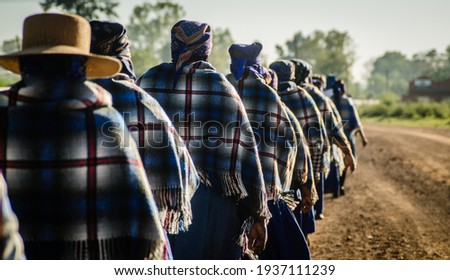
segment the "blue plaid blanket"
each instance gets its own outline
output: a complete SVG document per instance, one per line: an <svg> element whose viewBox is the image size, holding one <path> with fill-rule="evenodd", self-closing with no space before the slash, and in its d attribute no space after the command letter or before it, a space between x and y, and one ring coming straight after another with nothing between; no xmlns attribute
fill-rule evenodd
<svg viewBox="0 0 450 280"><path fill-rule="evenodd" d="M132 137L136 141L152 190L154 197L160 213L160 218L166 231L170 234L176 234L180 229L185 231L192 222L192 214L190 201L198 185L198 175L186 147L166 114L156 100L149 95L124 74L120 74L113 78L93 80L111 93L113 100L113 105L123 117Z"/></svg>
<svg viewBox="0 0 450 280"><path fill-rule="evenodd" d="M279 84L278 93L283 103L292 111L299 122L306 138L311 155L315 178L318 179L321 172L326 171L326 166L324 161L324 157L328 151L329 143L327 137L326 129L319 110L316 105L313 98L303 89L299 87L293 82L283 82Z"/></svg>
<svg viewBox="0 0 450 280"><path fill-rule="evenodd" d="M275 91L267 85L261 76L247 67L244 74L240 80L236 80L234 76L230 74L226 77L236 89L241 98L252 126L258 146L258 150L265 182L268 198L278 197L279 191L285 191L289 190L293 175L297 182L301 182L306 170L305 166L297 165L297 169L293 170L295 160L297 153L296 138L288 116L279 97Z"/></svg>
<svg viewBox="0 0 450 280"><path fill-rule="evenodd" d="M224 196L234 196L241 199L247 197L250 209L258 215L269 215L266 203L266 195L263 177L255 140L245 109L239 96L231 84L207 62L201 61L184 66L175 87L173 82L175 69L173 63L163 63L148 70L137 82L143 89L158 101L171 119L179 134L186 144L203 183L216 187Z"/></svg>
<svg viewBox="0 0 450 280"><path fill-rule="evenodd" d="M317 202L318 196L317 191L315 185L315 179L313 167L310 153L307 141L303 133L301 126L294 113L284 104L283 105L287 114L292 126L295 132L297 143L298 150L295 162L295 166L294 169L303 168L305 172L302 177L301 185L306 184L306 186L310 188L311 192L311 198L313 203Z"/></svg>
<svg viewBox="0 0 450 280"><path fill-rule="evenodd" d="M340 100L341 100L340 103L339 110L344 126L344 131L348 138L349 137L353 137L353 133L358 130L362 128L362 126L357 109L356 105L351 97L347 95L343 95Z"/></svg>
<svg viewBox="0 0 450 280"><path fill-rule="evenodd" d="M333 138L339 139L344 142L348 143L347 137L344 133L342 122L339 122L334 112L331 104L331 100L321 92L318 88L313 85L305 83L300 84L300 86L307 91L314 100L322 116L327 131L327 135L331 145Z"/></svg>
<svg viewBox="0 0 450 280"><path fill-rule="evenodd" d="M112 96L98 85L88 82L60 83L44 83L24 85L20 83L0 94L0 168L7 182L11 204L20 222L20 232L24 240L27 258L38 258L47 251L55 249L50 258L73 259L107 259L142 258L163 259L165 238L156 206L135 144L125 126L122 116L112 108ZM68 96L64 99L56 99L61 96Z"/></svg>

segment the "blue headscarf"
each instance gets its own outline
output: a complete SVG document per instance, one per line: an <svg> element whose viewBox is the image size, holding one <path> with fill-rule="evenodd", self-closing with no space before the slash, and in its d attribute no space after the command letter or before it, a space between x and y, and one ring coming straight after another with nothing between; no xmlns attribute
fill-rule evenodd
<svg viewBox="0 0 450 280"><path fill-rule="evenodd" d="M299 59L293 59L291 60L295 65L295 83L299 85L300 84L306 81L307 78L311 75L312 71L312 66L307 62L303 60Z"/></svg>
<svg viewBox="0 0 450 280"><path fill-rule="evenodd" d="M330 89L334 88L336 81L336 76L332 75L327 75L326 80L326 89Z"/></svg>
<svg viewBox="0 0 450 280"><path fill-rule="evenodd" d="M271 69L275 71L277 75L279 84L283 82L292 81L294 81L295 75L295 67L294 63L288 60L279 60L274 62L268 67Z"/></svg>
<svg viewBox="0 0 450 280"><path fill-rule="evenodd" d="M175 65L175 69L174 86L175 86L183 68L193 56L203 57L204 56L208 57L210 54L213 46L211 29L209 25L205 23L196 22L196 21L181 20L172 27L171 34L171 50L172 60Z"/></svg>
<svg viewBox="0 0 450 280"><path fill-rule="evenodd" d="M121 73L125 74L132 79L136 81L136 76L134 71L134 67L131 59L130 44L126 30L120 23L104 21L98 21L94 20L90 22L92 32L91 35L91 52L97 54L114 57L120 60L122 65Z"/></svg>
<svg viewBox="0 0 450 280"><path fill-rule="evenodd" d="M262 64L261 57L262 44L256 42L252 44L232 44L228 51L230 55L231 59L230 69L236 80L240 80L244 74L246 68L250 69L258 74L263 78L265 78L267 74L265 70L261 65Z"/></svg>

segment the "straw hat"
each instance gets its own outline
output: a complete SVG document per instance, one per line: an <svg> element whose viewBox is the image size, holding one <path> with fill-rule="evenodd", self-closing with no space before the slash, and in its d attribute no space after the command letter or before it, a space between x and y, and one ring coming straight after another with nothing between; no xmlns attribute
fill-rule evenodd
<svg viewBox="0 0 450 280"><path fill-rule="evenodd" d="M86 66L86 75L88 79L99 78L104 78L113 76L121 70L121 65L118 59L106 56L91 54L90 51L91 29L88 21L79 16L70 14L52 14L47 13L41 14L33 15L25 19L23 29L23 46L21 51L1 56L0 57L0 66L15 73L20 74L19 59L20 56L34 55L49 55L56 54L79 55L85 56L88 58Z"/></svg>

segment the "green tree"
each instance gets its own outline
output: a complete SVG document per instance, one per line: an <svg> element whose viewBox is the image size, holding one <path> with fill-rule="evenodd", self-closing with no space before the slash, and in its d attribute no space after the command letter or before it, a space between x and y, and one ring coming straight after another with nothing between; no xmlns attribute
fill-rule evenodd
<svg viewBox="0 0 450 280"><path fill-rule="evenodd" d="M372 96L379 96L384 92L392 92L398 95L402 95L408 91L409 82L414 79L420 76L426 76L436 81L441 81L450 78L450 45L445 52L440 53L434 49L414 54L411 59L400 52L396 51L390 51L385 53L381 56L374 60L368 83L367 92Z"/></svg>
<svg viewBox="0 0 450 280"><path fill-rule="evenodd" d="M0 68L0 87L6 87L11 85L15 83L20 80L20 76L12 73L12 72L7 71L2 68ZM16 36L16 38L10 40L6 40L2 42L1 49L2 53L6 54L18 51L22 48L20 47L21 41L19 37L19 36Z"/></svg>
<svg viewBox="0 0 450 280"><path fill-rule="evenodd" d="M167 2L158 2L154 3L146 2L135 7L131 16L129 25L127 27L130 40L133 60L137 75L140 75L151 66L158 64L164 61L170 61L171 57L170 50L170 31L173 25L186 15L183 7L177 3Z"/></svg>
<svg viewBox="0 0 450 280"><path fill-rule="evenodd" d="M449 45L446 50L447 62L448 63L450 64L450 45Z"/></svg>
<svg viewBox="0 0 450 280"><path fill-rule="evenodd" d="M413 79L422 74L422 70L425 66L419 66L418 61L413 61L409 59L403 54L397 51L389 51L379 57L374 61L372 70L368 82L368 92L373 96L378 96L384 92L392 92L398 95L401 95L407 92L409 82Z"/></svg>
<svg viewBox="0 0 450 280"><path fill-rule="evenodd" d="M311 34L306 36L301 32L296 33L291 40L286 41L285 46L277 45L276 47L279 57L288 59L293 58L300 58L306 60L313 66L314 72L318 73L327 74L332 73L338 77L350 83L352 81L351 70L355 60L355 53L353 40L347 32L342 32L335 30L328 31L330 32L315 31Z"/></svg>
<svg viewBox="0 0 450 280"><path fill-rule="evenodd" d="M347 85L347 88L348 92L353 98L358 99L364 99L368 98L367 92L365 88L361 83L357 82L353 82L353 83Z"/></svg>
<svg viewBox="0 0 450 280"><path fill-rule="evenodd" d="M429 77L436 81L440 81L445 80L450 78L450 46L448 46L445 52L439 53L434 49L424 52L413 55L413 59L414 67L421 69L421 74Z"/></svg>
<svg viewBox="0 0 450 280"><path fill-rule="evenodd" d="M69 0L44 0L40 2L40 5L45 12L47 12L53 8L67 12L77 14L89 20L100 18L102 14L109 18L118 16L115 10L120 3L116 0L79 0L75 1Z"/></svg>
<svg viewBox="0 0 450 280"><path fill-rule="evenodd" d="M228 51L229 47L234 43L230 30L228 28L222 29L224 28L215 28L212 30L213 36L213 49L211 54L209 58L209 62L215 67L217 71L226 74L230 72L229 67L230 63L230 59Z"/></svg>

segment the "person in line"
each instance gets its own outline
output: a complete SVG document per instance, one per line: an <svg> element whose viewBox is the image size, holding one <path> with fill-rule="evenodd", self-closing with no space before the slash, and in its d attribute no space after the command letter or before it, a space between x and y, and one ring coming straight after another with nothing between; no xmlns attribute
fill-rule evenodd
<svg viewBox="0 0 450 280"><path fill-rule="evenodd" d="M19 233L19 224L16 216L12 210L11 207L8 196L6 183L0 171L0 260L21 260L25 259L23 241Z"/></svg>
<svg viewBox="0 0 450 280"><path fill-rule="evenodd" d="M332 157L330 167L330 172L328 176L325 181L325 193L330 191L335 199L342 195L345 195L345 191L341 184L341 179L345 168L344 159L342 151L333 143L331 153ZM311 83L319 89L325 96L328 100L334 115L338 123L343 124L342 119L338 110L335 104L329 97L325 95L324 90L326 84L326 80L324 76L319 74L315 74L311 76ZM353 148L352 151L353 154Z"/></svg>
<svg viewBox="0 0 450 280"><path fill-rule="evenodd" d="M266 249L260 255L260 259L311 259L309 250L304 236L298 224L292 211L282 197L291 191L302 191L302 209L306 211L312 207L311 191L306 184L307 174L306 155L302 145L297 145L297 140L288 116L278 95L264 80L267 70L261 66L261 54L262 46L259 42L252 44L234 44L230 46L229 51L231 59L230 69L232 73L226 77L236 89L242 100L257 140L258 150L264 177L269 208L272 217L268 225L268 240Z"/></svg>
<svg viewBox="0 0 450 280"><path fill-rule="evenodd" d="M356 135L359 134L361 138L363 147L365 147L368 143L368 141L358 114L357 108L351 96L347 94L345 82L342 80L338 80L333 86L333 94L331 98L334 102L342 118L344 125L344 132L349 140L351 145L354 158L356 159L357 155L356 150ZM345 182L347 171L345 170L342 175L340 179L341 183L341 191L344 190L345 192Z"/></svg>
<svg viewBox="0 0 450 280"><path fill-rule="evenodd" d="M316 188L321 188L317 186L317 182L321 182L322 174L327 171L324 159L328 157L329 144L325 126L321 115L312 97L303 89L297 86L294 81L295 77L295 64L288 60L280 60L272 63L269 67L276 72L278 79L278 94L282 100L295 116L300 124L307 141L313 166L314 182L316 182ZM302 228L305 235L315 232L315 222L314 211L310 211L302 214Z"/></svg>
<svg viewBox="0 0 450 280"><path fill-rule="evenodd" d="M191 155L201 179L201 183L192 200L193 222L188 232L170 236L175 259L240 259L242 249L238 243L251 254L258 254L264 249L266 242L267 222L270 216L267 206L267 200L262 173L254 136L245 109L239 96L223 74L217 72L207 60L212 48L212 33L209 24L186 20L181 20L172 27L171 34L171 46L172 62L161 64L150 69L138 79L137 84L158 101L171 119L179 134L185 142Z"/></svg>
<svg viewBox="0 0 450 280"><path fill-rule="evenodd" d="M20 233L24 241L27 259L163 259L165 241L157 210L135 142L131 139L127 144L124 139L130 139L128 130L117 128L125 126L122 116L113 108L111 96L106 90L86 79L113 77L120 71L121 65L117 59L90 53L91 28L86 20L77 15L44 13L25 18L23 30L23 50L0 57L0 65L6 69L21 75L22 80L5 92L0 93L0 168L7 182L11 204L20 222Z"/></svg>
<svg viewBox="0 0 450 280"><path fill-rule="evenodd" d="M292 62L296 65L295 78L296 84L306 90L314 100L318 108L322 115L326 129L329 143L338 148L344 154L344 171L350 168L353 172L355 168L355 159L353 158L352 151L350 144L342 128L342 123L338 122L338 118L333 111L331 103L333 102L322 93L319 89L309 82L310 75L312 74L312 66L306 61L299 59L293 59ZM325 188L318 190L319 200L315 205L316 215L316 219L324 219L324 198ZM338 169L336 165L336 161L333 156L336 151L331 147L329 164L330 172L327 177L333 176L338 177ZM339 190L339 185L335 185L334 189ZM324 187L323 183L318 185ZM338 184L338 180L336 180L336 184ZM326 177L322 178L325 180Z"/></svg>
<svg viewBox="0 0 450 280"><path fill-rule="evenodd" d="M91 53L114 57L120 60L122 64L122 71L112 78L92 80L111 93L113 100L113 105L124 118L127 126L137 144L152 190L160 214L160 218L165 230L170 234L178 234L179 230L186 231L192 222L192 214L190 201L198 185L198 177L191 158L187 149L167 115L157 101L135 84L136 78L129 48L130 43L125 29L120 23L94 20L90 22L92 30L91 41Z"/></svg>
<svg viewBox="0 0 450 280"><path fill-rule="evenodd" d="M307 188L311 190L311 196L313 205L318 201L318 194L315 186L314 171L307 141L303 133L301 125L293 112L282 102L283 107L288 116L295 133L297 141L297 145L302 145L301 149L305 151L306 158L296 161L296 165L299 162L307 164L307 171L306 182ZM303 231L308 228L308 232L315 232L315 221L312 212L313 208L309 209L302 207L298 207L297 203L287 203L293 212L298 223ZM276 91L278 90L278 79L275 71L270 68L266 68L267 72L264 79L268 85ZM309 236L305 233L304 233L307 244L310 245ZM294 198L298 195L295 193ZM286 201L289 202L288 198Z"/></svg>

